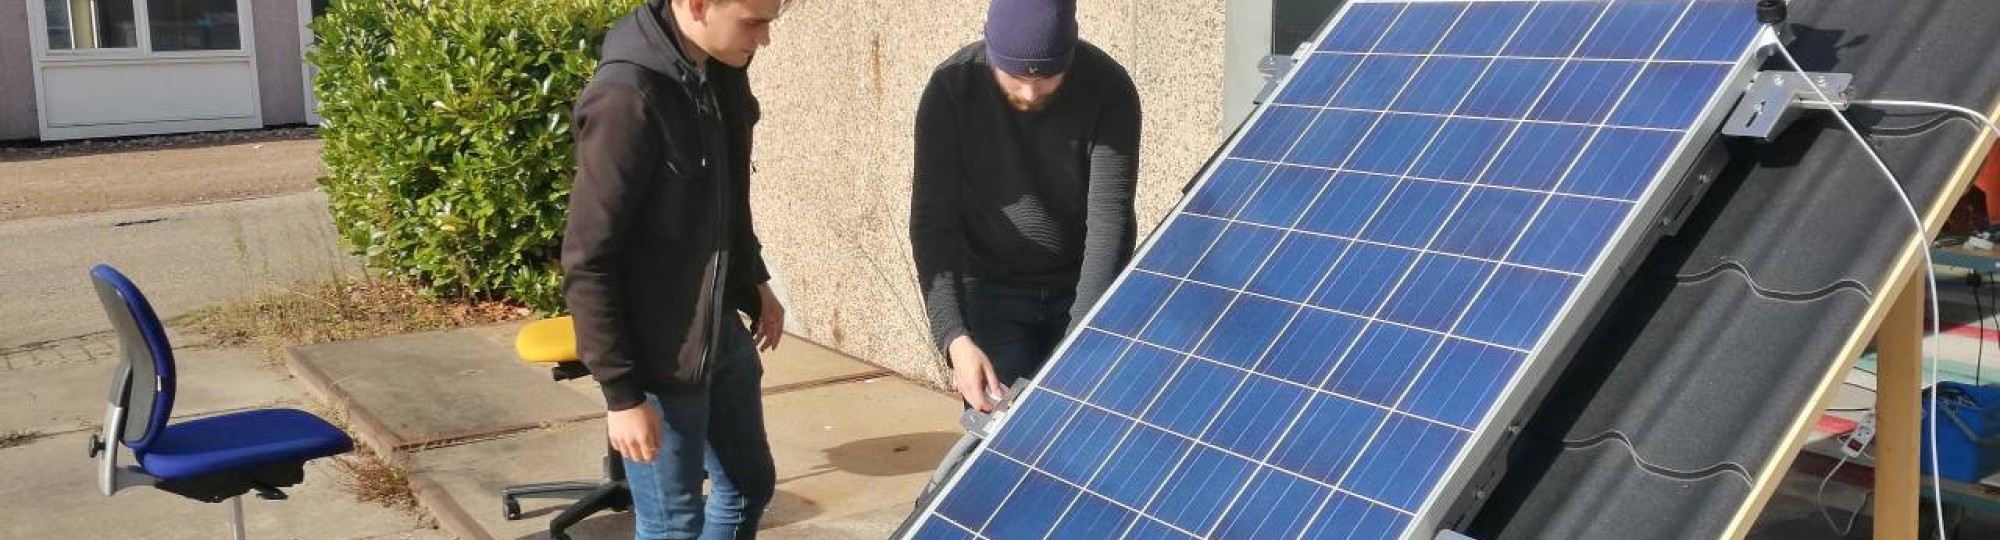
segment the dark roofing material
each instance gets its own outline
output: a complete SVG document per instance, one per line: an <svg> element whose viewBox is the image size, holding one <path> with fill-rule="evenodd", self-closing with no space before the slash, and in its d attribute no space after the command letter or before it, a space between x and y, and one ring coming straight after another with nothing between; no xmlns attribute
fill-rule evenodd
<svg viewBox="0 0 2000 540"><path fill-rule="evenodd" d="M1913 246L1912 224L1874 166L1830 117L1812 113L1770 145L1730 142L1733 160L1678 236L1664 240L1648 257L1554 386L1512 450L1510 469L1468 532L1479 539L1596 538L1710 538L1720 536L1750 497L1755 475L1773 460L1788 460L1789 430L1830 371L1849 365L1840 348L1863 327L1869 306L1888 290L1894 263ZM1937 101L1990 111L2000 84L2000 5L1989 0L1833 1L1793 2L1790 45L1807 70L1854 73L1854 97ZM1971 122L1942 115L1856 108L1851 113L1902 180L1921 213L1932 206L1981 139Z"/></svg>

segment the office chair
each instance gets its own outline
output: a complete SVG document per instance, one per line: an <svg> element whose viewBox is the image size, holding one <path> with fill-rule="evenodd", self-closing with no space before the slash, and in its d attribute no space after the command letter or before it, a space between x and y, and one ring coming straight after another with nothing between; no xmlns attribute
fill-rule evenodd
<svg viewBox="0 0 2000 540"><path fill-rule="evenodd" d="M119 360L114 370L103 432L91 436L87 455L100 461L98 487L108 497L128 487L148 486L207 503L230 501L232 533L236 540L245 539L241 495L254 489L263 500L285 500L284 488L302 482L306 461L351 452L354 443L342 430L309 413L293 409L263 409L230 413L168 425L175 398L177 376L173 353L157 315L137 286L111 266L99 265L89 271L98 297L118 339ZM128 450L136 466L119 466L119 449L109 445L114 441Z"/></svg>
<svg viewBox="0 0 2000 540"><path fill-rule="evenodd" d="M626 482L622 456L606 442L606 454L603 459L604 479L527 484L507 487L502 490L501 500L505 519L517 520L521 516L519 498L551 498L576 500L551 520L548 531L552 540L568 540L566 529L586 518L604 510L626 511L632 503ZM588 376L588 371L577 357L573 320L566 316L537 321L524 327L516 339L517 354L524 362L548 367L554 379L559 381Z"/></svg>

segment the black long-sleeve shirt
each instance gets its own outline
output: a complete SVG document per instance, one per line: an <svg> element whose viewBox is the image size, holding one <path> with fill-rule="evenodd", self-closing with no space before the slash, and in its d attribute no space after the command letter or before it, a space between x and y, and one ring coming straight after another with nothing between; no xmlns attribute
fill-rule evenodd
<svg viewBox="0 0 2000 540"><path fill-rule="evenodd" d="M1141 113L1137 90L1124 68L1097 47L1081 42L1063 82L1043 109L1033 112L1016 111L998 87L981 41L960 50L935 69L918 108L915 129L915 165L910 225L912 246L935 345L942 349L959 336L979 331L966 328L964 308L968 286L981 279L1076 286L1071 322L1079 323L1131 258L1136 229L1134 208Z"/></svg>

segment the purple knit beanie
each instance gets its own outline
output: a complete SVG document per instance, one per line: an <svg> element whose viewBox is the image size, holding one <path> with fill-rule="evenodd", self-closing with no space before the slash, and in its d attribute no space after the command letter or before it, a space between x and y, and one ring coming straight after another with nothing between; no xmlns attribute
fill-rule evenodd
<svg viewBox="0 0 2000 540"><path fill-rule="evenodd" d="M1037 77L1054 75L1066 71L1070 66L1078 39L1074 0L991 0L984 30L988 60L993 66L1011 75Z"/></svg>

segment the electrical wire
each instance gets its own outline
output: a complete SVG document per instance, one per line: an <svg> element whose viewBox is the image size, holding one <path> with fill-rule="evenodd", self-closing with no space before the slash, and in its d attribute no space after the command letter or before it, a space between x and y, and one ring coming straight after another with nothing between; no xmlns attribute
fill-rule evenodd
<svg viewBox="0 0 2000 540"><path fill-rule="evenodd" d="M1870 160L1884 175L1915 227L1914 234L1920 246L1927 246L1931 243L1925 236L1926 227L1909 196L1903 189L1901 182L1845 114L1838 111L1831 115L1838 120ZM1822 87L1808 75L1789 50L1775 25L1765 24L1763 28L1776 49L1819 99L1820 103L1834 103ZM1937 287L1929 250L1920 248L1925 263L1922 269L1929 284L1931 315L1931 333L1919 341L1920 358L1929 359L1925 352L1929 339L1939 333L1939 309L1936 295ZM1930 368L1933 391L1928 392L1931 414L1927 414L1930 440L1935 441L1937 430L1937 393L1934 389L1938 379L1939 367L1937 362L1931 361ZM1938 108L1978 118L1993 131L2000 132L1991 121L1981 115L1966 108L1942 104ZM1939 540L1947 539L1946 525L1941 504L1934 504ZM1900 106L1933 106L1914 102L1880 100L1866 102L1878 106L1886 106L1890 102ZM1930 444L1929 456L1933 471L1941 470L1936 444ZM1942 488L1940 482L1932 482L1933 501L1942 501Z"/></svg>
<svg viewBox="0 0 2000 540"><path fill-rule="evenodd" d="M1975 278L1971 292L1974 300L1977 320L1976 324L1978 331L1976 343L1975 378L1975 385L1980 384L1979 366L1983 366L1983 355L1986 348L1986 325L1987 309L1981 294L1983 275L1978 272L1974 272Z"/></svg>
<svg viewBox="0 0 2000 540"><path fill-rule="evenodd" d="M1873 489L1866 490L1862 500L1852 513L1845 527L1838 526L1827 511L1824 494L1825 489L1830 480L1835 477L1840 468L1851 459L1851 456L1844 456L1826 475L1818 485L1816 493L1816 501L1819 506L1819 512L1824 521L1838 534L1843 538L1849 535L1862 512L1872 499ZM1863 452L1866 455L1864 447Z"/></svg>

